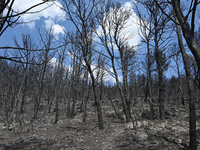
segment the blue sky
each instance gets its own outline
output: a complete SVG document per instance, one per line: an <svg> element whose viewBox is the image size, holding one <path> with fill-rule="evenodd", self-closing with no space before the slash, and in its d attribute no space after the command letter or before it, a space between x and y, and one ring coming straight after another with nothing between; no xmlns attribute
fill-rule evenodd
<svg viewBox="0 0 200 150"><path fill-rule="evenodd" d="M30 22L32 23L28 23L20 25L19 25L13 28L8 28L0 38L1 38L0 43L0 45L10 44L11 41L14 36L19 37L20 37L22 33L29 33L33 35L34 37L37 30L37 26L42 28L45 27L48 29L52 24L54 29L55 34L59 34L63 32L60 27L58 23L64 21L65 14L58 6L54 5L50 6L52 7L46 8L52 4L52 2L49 2L49 3L41 5L42 6L37 7L30 11L31 12L42 10L42 9L47 8L45 10L38 13L33 14L29 14L21 16L20 20L18 21L23 22ZM41 0L25 0L27 1L21 0L16 0L14 3L13 9L20 12L24 10L24 8L28 8L36 4L41 2ZM55 3L58 5L60 5L59 1Z"/></svg>
<svg viewBox="0 0 200 150"><path fill-rule="evenodd" d="M67 31L72 30L74 29L73 25L70 21L66 21L66 13L60 8L61 4L59 1L54 2L54 6L52 2L51 2L35 8L29 12L39 11L45 8L47 8L46 9L38 13L22 15L19 21L22 22L31 22L19 25L13 28L8 28L3 34L0 38L0 45L3 46L14 46L13 39L15 37L17 38L20 43L22 34L30 33L35 39L35 41L38 41L39 37L37 29L38 28L45 29L43 28L49 29L52 27L57 38L61 37L64 35L63 28ZM28 8L36 4L41 2L41 0L25 0L27 1L21 0L16 0L14 4L13 9L20 12L24 10L26 8ZM136 32L137 26L131 22L136 19L133 17L129 19L129 24L125 32L127 32L127 33L131 31ZM138 37L136 33L133 40L132 38L129 42L135 45L139 44L140 40L139 35ZM127 7L132 7L131 2L132 1L121 0L120 2ZM55 57L54 59L53 57L52 62L56 61ZM133 9L132 12L134 13Z"/></svg>
<svg viewBox="0 0 200 150"><path fill-rule="evenodd" d="M20 42L21 38L22 33L23 34L30 33L35 39L37 41L39 37L37 29L38 27L42 29L44 28L49 29L52 27L54 31L58 38L64 35L63 29L68 30L66 31L73 30L73 24L65 19L67 17L64 11L60 9L61 4L60 4L59 0L53 3L56 3L52 6L52 2L47 3L41 6L34 8L34 9L30 11L32 12L41 10L45 8L48 8L38 13L32 14L23 15L20 19L19 21L26 22L30 22L31 20L31 23L27 23L25 24L19 25L13 28L8 28L3 34L0 38L0 46L14 46L13 43L12 39L13 39L15 35ZM27 1L21 0L16 0L14 4L14 5L13 9L17 11L23 11L24 9L41 2L43 0L25 0ZM128 32L132 31L136 33L137 33L137 26L136 24L132 24L127 28L126 32ZM133 39L129 41L132 43L135 45L140 44L140 37L135 34ZM128 6L126 7L131 7L131 1L123 0L119 0L122 4ZM137 16L136 16L134 11L132 9L134 17L129 19L131 23L131 20L137 21ZM169 71L168 74L170 74L174 73L173 71Z"/></svg>
<svg viewBox="0 0 200 150"><path fill-rule="evenodd" d="M20 25L19 25L13 28L8 28L0 38L1 38L0 43L1 47L3 45L11 44L12 42L11 41L14 36L19 37L21 36L21 34L29 33L36 37L37 39L37 35L34 34L37 32L37 27L45 28L49 29L52 25L53 26L54 32L56 35L61 35L65 32L63 32L63 27L65 30L69 30L73 29L73 26L71 22L65 20L66 16L65 12L64 11L60 9L61 4L59 0L54 3L57 5L50 5L53 3L51 2L50 2L41 6L34 8L31 12L42 10L43 8L47 8L41 12L33 14L22 15L19 21L26 22L30 22L32 23L28 23ZM19 12L24 10L24 8L27 8L42 1L43 0L25 0L27 1L21 0L16 0L13 6L14 10L19 11ZM130 2L132 1L121 0L122 4L125 4L126 2ZM48 8L47 7L49 6L52 6ZM133 24L133 28L135 27Z"/></svg>

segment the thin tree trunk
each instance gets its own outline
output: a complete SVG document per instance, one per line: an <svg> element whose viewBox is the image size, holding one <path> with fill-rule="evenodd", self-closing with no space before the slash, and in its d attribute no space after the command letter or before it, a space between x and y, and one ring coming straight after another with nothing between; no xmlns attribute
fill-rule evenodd
<svg viewBox="0 0 200 150"><path fill-rule="evenodd" d="M27 81L28 77L26 72L24 84L24 89L22 95L22 101L20 107L20 113L23 113L24 111L24 105L27 92ZM28 65L29 64L26 64L26 68L25 70L27 73Z"/></svg>
<svg viewBox="0 0 200 150"><path fill-rule="evenodd" d="M123 56L124 58L123 53L123 51L120 51L121 62L122 68L123 82L123 90L122 90L124 97L127 109L128 109L128 114L130 117L131 119L130 110L130 101L128 99L128 88L127 81L127 77L125 69L125 63L123 59L124 59Z"/></svg>
<svg viewBox="0 0 200 150"><path fill-rule="evenodd" d="M54 97L55 97L55 90L54 92L49 90L47 94L48 94L48 113L52 112L51 111L51 109ZM52 86L52 85L51 84L51 86Z"/></svg>
<svg viewBox="0 0 200 150"><path fill-rule="evenodd" d="M73 119L75 107L77 97L77 93L76 89L72 90L75 92L73 92L72 105L70 115L71 119L72 117Z"/></svg>
<svg viewBox="0 0 200 150"><path fill-rule="evenodd" d="M117 84L118 90L119 90L122 101L122 104L126 118L126 121L129 122L131 121L131 115L130 111L127 106L125 99L125 97L120 84L119 81L117 73L114 62L114 58L112 56L112 67L115 75L115 79Z"/></svg>
<svg viewBox="0 0 200 150"><path fill-rule="evenodd" d="M20 86L18 92L15 97L15 101L10 115L8 119L7 126L7 132L11 123L16 109L19 101L19 96L22 89L22 87L24 83L25 77L27 74L27 69L26 71Z"/></svg>
<svg viewBox="0 0 200 150"><path fill-rule="evenodd" d="M3 22L3 10L2 10L5 3L5 0L0 0L0 28L2 26Z"/></svg>
<svg viewBox="0 0 200 150"><path fill-rule="evenodd" d="M98 115L99 129L102 130L104 129L103 118L101 105L97 97L96 92L96 88L94 87L96 87L95 83L95 79L90 65L88 63L86 59L85 60L86 64L88 68L88 70L90 74L92 80L92 84L95 101L95 104L97 108Z"/></svg>
<svg viewBox="0 0 200 150"><path fill-rule="evenodd" d="M158 81L159 95L158 99L159 105L160 118L161 120L165 120L164 102L163 93L164 92L163 87L163 72L161 64L161 59L162 59L161 57L162 53L160 51L158 47L158 41L157 34L158 36L158 31L157 26L158 28L158 24L157 15L158 7L156 4L156 10L154 18L154 24L155 32L154 36L155 48L155 57L157 65L158 75Z"/></svg>
<svg viewBox="0 0 200 150"><path fill-rule="evenodd" d="M81 108L83 112L83 122L86 122L87 108L87 101L89 100L90 90L90 83L88 86L88 69L87 71L84 78L86 79L84 82L84 88L83 86L84 90L84 94L83 92L84 96L82 106Z"/></svg>
<svg viewBox="0 0 200 150"><path fill-rule="evenodd" d="M151 84L151 57L150 53L149 40L147 41L147 45L148 55L147 53L148 57L148 84L149 98L150 110L150 114L151 120L154 120L154 106L152 101L152 97Z"/></svg>
<svg viewBox="0 0 200 150"><path fill-rule="evenodd" d="M177 63L178 78L179 92L179 98L181 102L182 105L185 105L183 94L183 91L181 85L181 78L179 66Z"/></svg>
<svg viewBox="0 0 200 150"><path fill-rule="evenodd" d="M89 93L90 89L90 84L89 87L87 88L89 88L87 92L87 96L85 97L83 101L84 101L83 106L83 122L86 122L87 110L87 102L89 99L90 91Z"/></svg>
<svg viewBox="0 0 200 150"><path fill-rule="evenodd" d="M54 124L57 124L59 117L59 99L56 100L55 114L55 119Z"/></svg>
<svg viewBox="0 0 200 150"><path fill-rule="evenodd" d="M42 71L39 78L39 83L37 91L37 95L35 95L35 102L34 113L34 117L32 118L37 119L37 115L41 99L41 98L43 91L43 81L46 68L46 67L48 60L47 56L49 51L48 49L45 54L45 58L44 63L42 66Z"/></svg>
<svg viewBox="0 0 200 150"><path fill-rule="evenodd" d="M100 102L103 98L103 83L104 85L103 80L103 72L101 76L100 91Z"/></svg>

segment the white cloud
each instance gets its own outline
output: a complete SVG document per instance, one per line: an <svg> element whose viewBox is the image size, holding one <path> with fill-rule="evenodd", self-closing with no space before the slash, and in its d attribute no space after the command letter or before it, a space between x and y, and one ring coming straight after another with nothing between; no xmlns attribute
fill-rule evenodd
<svg viewBox="0 0 200 150"><path fill-rule="evenodd" d="M44 21L46 29L48 29L52 28L53 32L53 33L56 37L57 40L58 38L58 36L61 32L61 34L64 34L64 29L63 31L64 27L58 24L55 24L53 20L50 18Z"/></svg>
<svg viewBox="0 0 200 150"><path fill-rule="evenodd" d="M51 59L49 62L52 67L55 67L58 63L57 58L54 57L52 58Z"/></svg>
<svg viewBox="0 0 200 150"><path fill-rule="evenodd" d="M59 59L55 57L51 58L52 59L48 62L53 68L54 66L54 68L59 66L60 62L59 64ZM62 65L64 68L65 66L67 70L68 69L70 71L72 71L72 67L66 65L64 61Z"/></svg>
<svg viewBox="0 0 200 150"><path fill-rule="evenodd" d="M122 7L121 11L118 12L117 17L122 13L126 11L130 11L129 13L131 14L127 20L124 26L124 28L120 34L120 38L125 39L127 39L128 43L130 46L134 46L139 44L141 39L139 35L137 34L138 32L139 23L138 25L139 20L138 16L136 14L133 9L133 7L131 3L132 2L126 2ZM99 28L97 30L97 34L102 35L103 35L103 32L101 27L99 25ZM113 10L112 10L109 15L108 17L113 19L116 14L112 13L115 11ZM110 22L109 21L111 20L108 20L107 24L111 23L112 26L112 23L113 23L114 26L114 22ZM97 40L99 41L96 37L95 40ZM108 32L108 28L107 26L107 30ZM113 35L115 34L113 33L112 33Z"/></svg>
<svg viewBox="0 0 200 150"><path fill-rule="evenodd" d="M33 22L26 24L31 28L33 28L35 25L35 20L40 20L43 16L46 19L51 18L51 19L56 21L57 23L60 19L61 21L65 15L65 13L64 11L60 9L61 4L59 2L55 1L56 2L48 2L42 5L36 7L30 10L29 12L38 12L36 13L29 13L21 16L20 21L27 22L33 21ZM42 0L16 0L14 3L13 8L15 11L20 12L21 12L31 7L32 6L42 2ZM49 7L50 6L52 7ZM44 9L45 8L47 9Z"/></svg>
<svg viewBox="0 0 200 150"><path fill-rule="evenodd" d="M127 2L126 4L125 2L124 9L130 9L132 14L129 18L127 22L127 26L124 31L124 33L128 33L132 32L130 33L134 36L133 37L129 39L129 45L134 46L134 45L138 45L140 43L141 37L136 33L138 33L138 28L139 24L138 23L139 19L135 12L134 12L132 4L129 2ZM136 34L134 34L135 32Z"/></svg>
<svg viewBox="0 0 200 150"><path fill-rule="evenodd" d="M53 29L55 34L59 34L60 33L64 34L63 28L65 27L58 25L60 24L55 24L54 26L53 24Z"/></svg>

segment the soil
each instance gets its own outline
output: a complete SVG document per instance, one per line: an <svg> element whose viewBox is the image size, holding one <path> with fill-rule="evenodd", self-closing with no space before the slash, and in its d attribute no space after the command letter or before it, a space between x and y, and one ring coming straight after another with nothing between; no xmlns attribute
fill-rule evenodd
<svg viewBox="0 0 200 150"><path fill-rule="evenodd" d="M24 117L24 122L16 121L12 123L8 131L6 131L6 127L4 123L0 121L0 150L27 150L31 149L40 150L89 150L143 150L166 150L187 149L189 145L189 115L188 106L175 105L169 104L166 105L166 115L167 119L163 121L159 120L158 108L155 108L155 120L150 120L149 106L145 103L136 103L131 108L133 122L125 123L125 117L122 110L121 111L119 102L115 102L117 112L120 116L116 114L112 106L109 102L104 102L102 105L104 120L104 130L99 130L98 125L97 112L92 103L88 103L87 110L87 118L85 124L83 121L83 113L80 112L80 104L76 105L75 113L73 118L68 118L66 115L66 109L64 106L60 106L59 119L58 123L54 125L55 112L48 113L46 112L47 108L45 105L40 110L38 117L34 122L26 121L26 115L22 116ZM197 105L197 123L198 149L200 149L199 137L200 129L200 112L199 105ZM29 114L28 110L25 114Z"/></svg>

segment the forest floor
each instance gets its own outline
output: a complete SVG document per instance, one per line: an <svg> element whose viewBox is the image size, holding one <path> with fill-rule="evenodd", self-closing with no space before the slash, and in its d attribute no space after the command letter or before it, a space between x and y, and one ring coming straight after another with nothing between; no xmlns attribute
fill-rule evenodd
<svg viewBox="0 0 200 150"><path fill-rule="evenodd" d="M121 120L116 114L111 104L107 103L103 103L102 105L104 120L104 130L99 130L98 127L97 113L94 106L89 103L87 109L87 116L86 123L82 123L83 113L80 113L80 105L76 105L75 116L71 119L66 117L66 111L61 106L59 120L57 124L53 124L55 112L45 113L41 110L40 111L38 119L31 123L25 120L19 133L19 128L15 127L17 124L12 124L9 131L5 131L6 125L0 122L0 150L27 150L31 149L42 150L112 150L110 149L117 150L166 150L187 149L189 145L189 113L188 106L174 105L167 105L166 110L166 120L162 121L158 119L158 108L155 108L155 120L151 122L150 117L148 104L135 104L132 108L132 115L134 123L134 127L132 122L126 123L124 120L125 117L121 110L116 113L121 113ZM200 112L199 105L197 105L197 142L199 150L200 148ZM119 110L118 106L116 110Z"/></svg>

